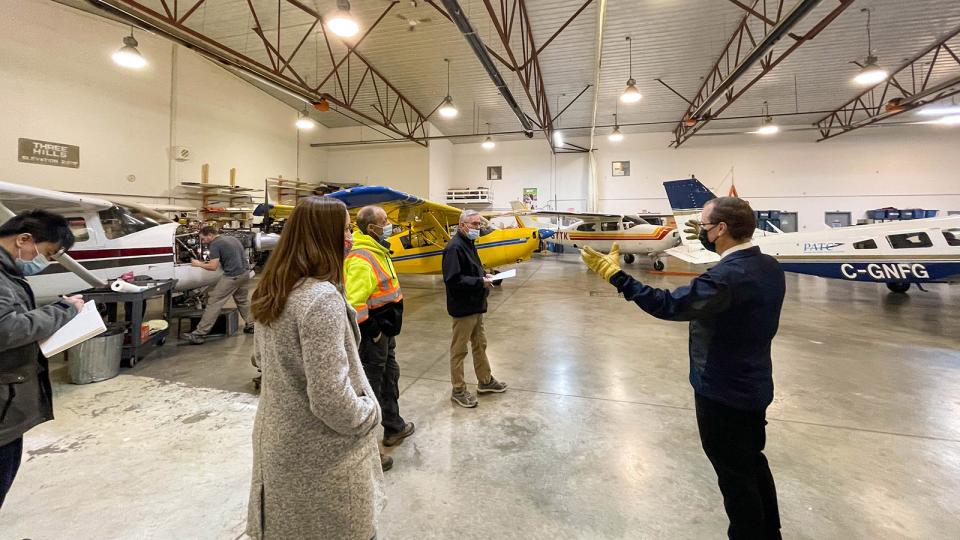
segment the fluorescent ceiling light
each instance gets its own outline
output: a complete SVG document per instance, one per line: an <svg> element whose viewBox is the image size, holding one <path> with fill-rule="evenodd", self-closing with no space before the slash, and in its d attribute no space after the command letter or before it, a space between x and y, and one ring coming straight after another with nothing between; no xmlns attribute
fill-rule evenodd
<svg viewBox="0 0 960 540"><path fill-rule="evenodd" d="M930 123L942 125L953 126L960 126L960 114L952 114L954 115L949 115L936 120Z"/></svg>
<svg viewBox="0 0 960 540"><path fill-rule="evenodd" d="M137 48L138 42L133 36L131 31L131 35L123 38L124 46L117 51L112 55L113 62L123 67L133 69L141 69L146 66L147 62L140 53Z"/></svg>
<svg viewBox="0 0 960 540"><path fill-rule="evenodd" d="M494 141L492 141L491 137L487 136L485 140L483 141L482 146L485 150L492 150L494 149L496 145L495 145Z"/></svg>
<svg viewBox="0 0 960 540"><path fill-rule="evenodd" d="M917 112L918 115L927 116L940 116L960 114L960 105L942 105L940 106L928 106L921 109Z"/></svg>
<svg viewBox="0 0 960 540"><path fill-rule="evenodd" d="M562 132L556 130L553 134L553 141L555 146L561 146L564 144L564 140Z"/></svg>

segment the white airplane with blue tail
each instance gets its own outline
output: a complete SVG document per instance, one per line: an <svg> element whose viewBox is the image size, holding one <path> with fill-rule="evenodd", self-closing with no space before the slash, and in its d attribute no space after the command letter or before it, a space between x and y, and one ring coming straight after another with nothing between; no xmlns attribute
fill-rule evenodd
<svg viewBox="0 0 960 540"><path fill-rule="evenodd" d="M835 228L809 232L780 233L757 230L752 241L763 253L776 257L785 271L841 280L883 283L893 292L906 292L913 283L922 289L922 284L960 282L960 216L947 216ZM716 196L696 178L663 182L678 226L692 219L699 219L704 204ZM683 245L667 250L667 254L693 264L707 264L719 261L720 256L703 248L699 241L682 238Z"/></svg>

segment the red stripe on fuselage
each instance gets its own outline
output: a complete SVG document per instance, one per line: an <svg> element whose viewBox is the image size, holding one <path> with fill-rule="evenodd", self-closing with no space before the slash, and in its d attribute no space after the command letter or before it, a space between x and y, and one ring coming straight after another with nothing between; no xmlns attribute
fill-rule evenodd
<svg viewBox="0 0 960 540"><path fill-rule="evenodd" d="M172 247L152 247L148 248L134 248L112 249L72 250L67 253L75 260L82 260L103 259L125 257L155 255L173 255Z"/></svg>

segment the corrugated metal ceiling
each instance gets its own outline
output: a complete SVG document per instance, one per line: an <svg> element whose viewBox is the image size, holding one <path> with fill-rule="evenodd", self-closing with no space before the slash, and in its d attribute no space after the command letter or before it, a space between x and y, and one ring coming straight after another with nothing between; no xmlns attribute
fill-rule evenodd
<svg viewBox="0 0 960 540"><path fill-rule="evenodd" d="M633 37L633 75L645 97L639 104L618 106L621 124L660 122L664 124L626 127L625 132L670 131L686 109L686 103L654 80L660 78L687 97L692 97L745 12L730 2L721 0L610 0L607 6L599 89L589 89L559 120L560 128L591 125L593 90L599 91L598 125L611 124L616 104L629 73L626 35ZM838 107L861 91L850 81L858 68L849 62L866 57L865 15L859 9L873 9L873 50L885 67L894 68L942 35L960 25L960 3L955 0L858 0L814 40L806 44L751 89L722 115L728 117L760 114L762 101L768 101L772 113L823 111ZM485 132L488 121L493 132L519 130L519 122L508 109L456 27L427 3L401 0L357 49L424 113L434 110L446 93L446 58L451 59L451 94L461 113L455 120L431 119L444 134ZM546 48L540 58L551 109L554 114L594 79L597 5L595 1ZM206 0L188 21L190 27L266 64L267 53L260 38L251 29L256 25L245 0ZM276 44L279 19L280 49L289 54L309 28L313 18L283 0L251 0L267 39ZM584 2L580 0L525 0L536 42L541 45ZM319 29L313 29L292 64L309 84L329 73L332 63ZM480 0L463 0L460 4L486 44L502 54L503 47ZM387 0L352 0L353 11L364 29L373 23L389 4ZM804 32L834 7L837 0L825 0L794 29ZM533 112L514 74L499 66L523 109ZM314 115L328 127L356 125L349 117L331 112ZM759 124L757 119L717 120L711 127L746 128ZM334 0L301 0L322 15L334 10ZM360 94L355 105L365 111L375 100L371 91ZM797 116L780 123L810 124L823 114ZM349 80L356 85L363 68L352 63ZM407 18L431 19L410 32ZM161 0L142 0L143 4L162 11ZM334 43L334 57L339 58L345 50L342 44ZM323 88L333 94L333 77ZM788 9L797 2L787 0Z"/></svg>

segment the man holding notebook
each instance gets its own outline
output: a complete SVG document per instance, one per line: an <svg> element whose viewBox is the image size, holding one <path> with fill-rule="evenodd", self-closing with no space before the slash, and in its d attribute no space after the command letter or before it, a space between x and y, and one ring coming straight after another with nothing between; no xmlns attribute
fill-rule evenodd
<svg viewBox="0 0 960 540"><path fill-rule="evenodd" d="M42 357L38 343L48 338L69 321L82 309L84 303L80 295L64 298L53 304L37 308L32 290L25 277L42 272L53 256L73 247L74 237L64 217L42 210L33 210L19 214L0 226L0 508L20 466L23 444L23 434L36 425L53 419L52 394L46 359Z"/></svg>

